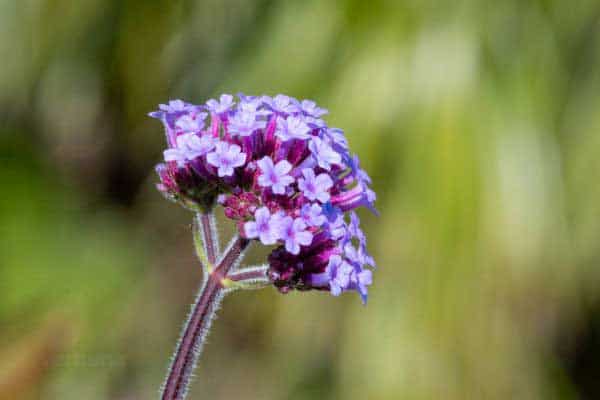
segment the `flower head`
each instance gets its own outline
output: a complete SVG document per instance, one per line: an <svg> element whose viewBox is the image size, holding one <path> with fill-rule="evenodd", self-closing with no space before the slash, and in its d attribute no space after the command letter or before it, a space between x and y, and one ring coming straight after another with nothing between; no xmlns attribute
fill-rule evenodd
<svg viewBox="0 0 600 400"><path fill-rule="evenodd" d="M200 107L177 99L163 105L149 115L162 121L166 132L168 147L164 152L164 162L156 167L161 182L156 186L166 197L193 209L213 207L217 201L225 208L225 215L236 222L241 236L274 247L268 258L270 281L283 293L293 289L306 290L310 289L327 291L336 296L347 291L357 291L366 302L367 290L372 281L372 271L376 264L367 249L367 240L354 209L364 206L374 211L375 193L370 187L371 179L361 167L357 156L350 153L347 140L342 129L328 127L321 117L328 113L311 100L300 101L284 95L270 96L248 96L241 94L236 97L224 94L217 100L213 98Z"/></svg>

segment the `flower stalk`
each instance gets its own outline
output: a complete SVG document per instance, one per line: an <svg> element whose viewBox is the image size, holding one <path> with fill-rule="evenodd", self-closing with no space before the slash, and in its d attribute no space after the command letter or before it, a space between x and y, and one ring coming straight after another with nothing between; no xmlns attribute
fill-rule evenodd
<svg viewBox="0 0 600 400"><path fill-rule="evenodd" d="M229 246L219 258L219 262L215 265L217 258L217 236L214 227L214 216L207 214L199 214L195 220L199 223L195 230L195 238L201 237L202 246L196 241L196 248L205 271L204 279L195 302L185 324L161 392L161 400L181 400L185 398L190 382L190 378L200 354L215 314L225 293L238 285L243 287L255 284L255 281L260 280L259 271L253 269L249 275L243 272L229 273L239 264L250 241L239 236L234 237ZM230 285L235 279L236 285ZM245 284L246 279L250 281Z"/></svg>

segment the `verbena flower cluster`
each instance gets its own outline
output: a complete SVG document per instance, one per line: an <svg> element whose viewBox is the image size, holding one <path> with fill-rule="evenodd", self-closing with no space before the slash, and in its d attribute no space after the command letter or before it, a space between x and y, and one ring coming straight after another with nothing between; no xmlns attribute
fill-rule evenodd
<svg viewBox="0 0 600 400"><path fill-rule="evenodd" d="M194 105L178 100L171 101L149 115L161 120L165 127L168 149L164 151L164 162L155 167L161 180L157 188L169 198L189 207L209 209L217 202L224 206L226 216L236 222L241 236L259 241L263 244L276 246L269 256L269 278L280 291L317 289L328 290L335 296L347 290L357 290L365 303L375 263L367 250L367 244L355 209L363 205L375 212L374 204L376 195L369 187L371 180L365 171L360 168L358 156L350 154L345 135L341 129L329 127L321 117L329 112L309 100L300 101L284 95L272 97L238 95L237 99L224 93L219 100L211 99L203 105Z"/></svg>

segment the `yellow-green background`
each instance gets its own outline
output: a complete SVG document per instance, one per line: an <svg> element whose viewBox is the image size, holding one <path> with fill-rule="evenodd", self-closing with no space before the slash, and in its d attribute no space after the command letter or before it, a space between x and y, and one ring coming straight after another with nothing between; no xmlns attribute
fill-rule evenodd
<svg viewBox="0 0 600 400"><path fill-rule="evenodd" d="M272 289L234 294L225 300L202 357L191 392L191 399L600 399L600 2L596 0L504 0L500 1L360 0L247 1L1 0L0 5L0 399L155 399L182 322L202 276L193 256L188 213L163 199L154 188L153 165L160 160L164 141L161 125L145 114L173 97L199 103L220 93L283 94L312 99L331 110L328 123L343 128L374 182L381 217L361 214L378 266L366 308L355 294L336 298L320 293L295 293L283 296Z"/></svg>

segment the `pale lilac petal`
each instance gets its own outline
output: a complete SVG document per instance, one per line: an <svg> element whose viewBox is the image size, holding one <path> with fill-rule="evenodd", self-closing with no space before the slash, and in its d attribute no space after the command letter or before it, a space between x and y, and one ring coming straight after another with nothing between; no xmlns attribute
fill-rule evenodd
<svg viewBox="0 0 600 400"><path fill-rule="evenodd" d="M256 222L252 221L251 221L244 223L244 231L247 237L251 239L253 238L257 238L259 235Z"/></svg>

